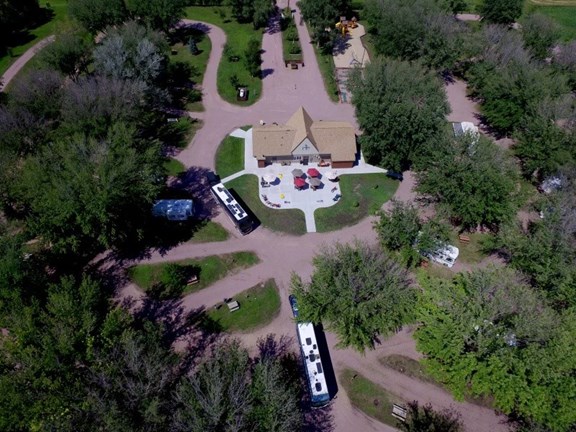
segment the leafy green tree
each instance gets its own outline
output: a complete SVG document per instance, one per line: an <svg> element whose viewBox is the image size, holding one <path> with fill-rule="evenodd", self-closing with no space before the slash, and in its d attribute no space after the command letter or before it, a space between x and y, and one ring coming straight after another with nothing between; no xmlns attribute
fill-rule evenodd
<svg viewBox="0 0 576 432"><path fill-rule="evenodd" d="M449 215L466 228L473 228L479 225L495 226L512 219L515 213L514 195L516 180L516 172L514 164L509 160L504 152L492 142L478 135L470 133L455 139L443 148L438 150L428 168L418 175L418 189L421 193L429 195L438 201L439 205L447 210Z"/></svg>
<svg viewBox="0 0 576 432"><path fill-rule="evenodd" d="M380 219L376 222L375 227L379 239L382 245L387 249L391 251L398 251L403 262L409 266L411 266L419 263L421 259L421 252L435 251L443 245L448 239L448 228L436 220L429 220L424 222L420 219L417 208L412 205L393 200L391 210L380 213Z"/></svg>
<svg viewBox="0 0 576 432"><path fill-rule="evenodd" d="M516 135L517 143L514 147L514 153L521 161L522 172L526 178L543 177L556 174L561 167L567 164L572 164L575 159L574 148L574 144L576 141L576 134L572 131L558 127L554 122L547 118L541 117L535 117L524 122Z"/></svg>
<svg viewBox="0 0 576 432"><path fill-rule="evenodd" d="M238 22L245 23L253 21L255 12L255 0L227 0L227 3L231 6L232 14Z"/></svg>
<svg viewBox="0 0 576 432"><path fill-rule="evenodd" d="M260 42L256 39L250 39L246 50L244 56L245 64L251 75L255 77L260 74L261 56L261 49Z"/></svg>
<svg viewBox="0 0 576 432"><path fill-rule="evenodd" d="M126 20L127 16L127 11L123 0L69 0L68 5L69 11L71 16L81 23L83 27L93 34L97 33L104 30L108 27L120 24Z"/></svg>
<svg viewBox="0 0 576 432"><path fill-rule="evenodd" d="M339 345L343 347L353 347L360 351L369 348L373 348L379 337L386 337L411 320L415 294L408 281L407 274L398 263L378 248L358 243L354 245L337 244L314 258L315 270L310 284L304 284L298 276L293 276L292 289L298 300L300 319L316 323L327 322L330 329L339 335Z"/></svg>
<svg viewBox="0 0 576 432"><path fill-rule="evenodd" d="M451 282L430 278L425 280L418 310L421 324L415 334L418 349L425 354L427 371L444 383L460 398L467 394L476 396L491 395L494 399L495 406L505 412L532 419L558 431L567 429L576 419L576 414L568 406L572 406L571 393L576 383L574 372L576 365L573 355L575 348L572 342L576 328L573 310L558 314L552 310L536 291L526 285L522 278L511 270L493 268L460 275Z"/></svg>
<svg viewBox="0 0 576 432"><path fill-rule="evenodd" d="M161 159L157 146L152 145L146 150L137 150L130 146L131 133L122 128L115 128L104 142L79 136L55 143L27 161L21 185L24 198L31 208L28 223L30 230L52 245L52 250L61 253L88 256L97 250L121 245L138 235L143 219L133 215L149 213L151 204L156 197L161 186Z"/></svg>
<svg viewBox="0 0 576 432"><path fill-rule="evenodd" d="M522 20L522 34L526 45L531 51L536 58L543 60L548 56L551 49L559 39L560 35L560 29L557 23L547 16L540 13L532 13Z"/></svg>
<svg viewBox="0 0 576 432"><path fill-rule="evenodd" d="M524 3L524 0L483 0L479 10L484 20L491 23L506 24L512 23L521 16Z"/></svg>
<svg viewBox="0 0 576 432"><path fill-rule="evenodd" d="M254 403L250 416L255 432L288 432L301 430L302 424L302 414L299 408L298 391L295 387L293 382L283 369L279 361L275 359L262 359L254 368L252 380L251 393Z"/></svg>
<svg viewBox="0 0 576 432"><path fill-rule="evenodd" d="M419 405L418 401L413 401L408 404L408 412L406 421L398 424L401 430L407 432L464 432L464 427L460 413L454 410L448 409L441 411L434 411L431 404Z"/></svg>
<svg viewBox="0 0 576 432"><path fill-rule="evenodd" d="M39 52L38 57L41 62L51 68L73 78L77 77L80 73L85 72L91 56L91 45L87 38L79 32L67 32L57 35L56 40L47 46Z"/></svg>
<svg viewBox="0 0 576 432"><path fill-rule="evenodd" d="M419 64L377 59L365 68L362 74L358 71L352 75L349 84L352 94L352 102L355 106L357 118L363 133L359 140L365 155L370 162L383 167L397 170L407 168L413 164L423 167L431 151L446 139L445 116L449 111L444 90L437 76Z"/></svg>
<svg viewBox="0 0 576 432"><path fill-rule="evenodd" d="M372 0L366 3L366 12L370 32L375 41L375 48L377 52L387 56L407 60L421 60L425 65L436 69L443 70L451 68L462 52L463 45L462 39L467 27L455 20L448 10L444 10L436 0L413 0L409 1L395 0Z"/></svg>
<svg viewBox="0 0 576 432"><path fill-rule="evenodd" d="M558 48L558 52L553 59L553 64L557 70L561 71L567 75L570 87L573 91L576 90L576 41L572 41L564 44L559 44Z"/></svg>
<svg viewBox="0 0 576 432"><path fill-rule="evenodd" d="M183 0L173 0L169 1L161 0L125 0L126 7L132 18L141 21L148 27L166 32L170 30L173 25L177 23L180 18L184 15L184 8L187 3Z"/></svg>
<svg viewBox="0 0 576 432"><path fill-rule="evenodd" d="M250 361L247 351L236 341L220 344L213 349L211 355L199 368L194 374L187 377L181 382L176 391L176 398L181 408L176 412L174 429L178 431L242 431L247 430L249 415L253 403L251 394L249 369Z"/></svg>
<svg viewBox="0 0 576 432"><path fill-rule="evenodd" d="M330 40L326 35L325 29L328 28L332 29L335 23L341 15L345 13L349 8L349 0L343 0L334 1L326 0L303 0L299 2L299 7L303 17L307 21L311 28L313 37L319 45L323 45Z"/></svg>
<svg viewBox="0 0 576 432"><path fill-rule="evenodd" d="M266 26L269 18L274 11L274 3L270 0L254 0L254 5L253 22L255 29L261 28Z"/></svg>

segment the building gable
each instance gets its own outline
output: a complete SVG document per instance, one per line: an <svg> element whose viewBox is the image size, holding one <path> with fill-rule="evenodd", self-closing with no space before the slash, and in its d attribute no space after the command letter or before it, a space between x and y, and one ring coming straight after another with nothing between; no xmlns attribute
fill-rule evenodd
<svg viewBox="0 0 576 432"><path fill-rule="evenodd" d="M292 152L293 155L311 155L318 154L319 152L315 145L312 142L309 138L305 138Z"/></svg>

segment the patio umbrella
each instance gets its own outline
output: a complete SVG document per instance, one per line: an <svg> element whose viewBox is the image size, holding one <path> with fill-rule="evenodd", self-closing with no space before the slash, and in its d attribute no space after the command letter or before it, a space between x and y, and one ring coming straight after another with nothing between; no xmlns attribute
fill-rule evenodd
<svg viewBox="0 0 576 432"><path fill-rule="evenodd" d="M320 175L319 171L315 168L310 168L307 170L307 174L311 177L318 177Z"/></svg>
<svg viewBox="0 0 576 432"><path fill-rule="evenodd" d="M325 173L325 177L330 180L334 180L339 177L337 171L327 171L329 172Z"/></svg>
<svg viewBox="0 0 576 432"><path fill-rule="evenodd" d="M296 177L295 179L294 177L294 185L299 188L303 187L306 185L306 181L300 177Z"/></svg>
<svg viewBox="0 0 576 432"><path fill-rule="evenodd" d="M301 169L295 169L293 170L292 171L292 175L295 177L302 177L304 173Z"/></svg>
<svg viewBox="0 0 576 432"><path fill-rule="evenodd" d="M313 187L319 187L322 183L320 179L316 178L311 178L309 181L310 186Z"/></svg>
<svg viewBox="0 0 576 432"><path fill-rule="evenodd" d="M271 173L268 173L264 175L263 178L266 182L271 183L275 181L277 177L275 174Z"/></svg>

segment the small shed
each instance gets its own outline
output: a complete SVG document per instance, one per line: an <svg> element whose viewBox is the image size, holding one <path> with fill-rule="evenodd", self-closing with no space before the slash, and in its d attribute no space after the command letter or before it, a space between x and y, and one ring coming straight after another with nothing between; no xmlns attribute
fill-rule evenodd
<svg viewBox="0 0 576 432"><path fill-rule="evenodd" d="M157 217L163 217L172 221L185 221L194 215L194 209L193 200L185 199L168 199L164 200L157 200L152 209L152 214Z"/></svg>

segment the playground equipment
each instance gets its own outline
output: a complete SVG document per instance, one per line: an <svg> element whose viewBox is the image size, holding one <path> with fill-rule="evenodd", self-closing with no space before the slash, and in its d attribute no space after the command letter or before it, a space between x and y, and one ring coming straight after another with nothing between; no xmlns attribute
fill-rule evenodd
<svg viewBox="0 0 576 432"><path fill-rule="evenodd" d="M352 29L356 28L358 26L356 17L352 17L352 19L351 20L347 20L346 16L341 16L339 22L335 24L335 28L340 31L341 31L343 37L344 35Z"/></svg>

